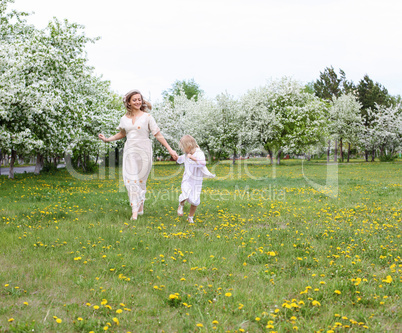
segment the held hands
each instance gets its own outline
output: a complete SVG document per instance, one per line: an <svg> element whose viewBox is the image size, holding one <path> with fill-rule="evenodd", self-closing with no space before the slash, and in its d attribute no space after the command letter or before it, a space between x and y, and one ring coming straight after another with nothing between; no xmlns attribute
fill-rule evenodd
<svg viewBox="0 0 402 333"><path fill-rule="evenodd" d="M178 158L178 153L177 155L176 151L172 150L171 152L170 150L170 154L174 161L175 159L175 162Z"/></svg>

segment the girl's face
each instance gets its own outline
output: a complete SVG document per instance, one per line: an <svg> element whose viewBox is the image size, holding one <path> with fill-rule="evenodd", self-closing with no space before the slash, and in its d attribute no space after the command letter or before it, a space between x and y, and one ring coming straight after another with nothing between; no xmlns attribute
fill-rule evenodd
<svg viewBox="0 0 402 333"><path fill-rule="evenodd" d="M195 148L187 147L185 153L188 154L194 154L195 152Z"/></svg>
<svg viewBox="0 0 402 333"><path fill-rule="evenodd" d="M139 111L142 105L142 99L140 94L133 94L130 99L129 104L133 109Z"/></svg>

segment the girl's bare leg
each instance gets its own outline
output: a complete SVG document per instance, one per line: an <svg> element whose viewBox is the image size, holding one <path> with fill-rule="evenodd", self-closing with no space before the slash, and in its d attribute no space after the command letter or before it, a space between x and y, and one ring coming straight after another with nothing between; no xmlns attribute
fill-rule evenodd
<svg viewBox="0 0 402 333"><path fill-rule="evenodd" d="M184 204L186 200L181 201L183 202L179 202L179 206L177 211L178 215L179 216L183 216L183 214Z"/></svg>
<svg viewBox="0 0 402 333"><path fill-rule="evenodd" d="M189 216L193 217L196 211L197 207L198 206L191 205L189 213Z"/></svg>

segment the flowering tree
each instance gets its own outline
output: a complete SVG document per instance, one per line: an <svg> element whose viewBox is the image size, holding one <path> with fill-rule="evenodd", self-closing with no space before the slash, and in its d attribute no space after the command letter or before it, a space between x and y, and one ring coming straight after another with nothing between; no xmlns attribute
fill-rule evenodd
<svg viewBox="0 0 402 333"><path fill-rule="evenodd" d="M400 105L396 106L389 107L383 106L378 106L378 112L375 117L376 136L378 139L378 147L380 151L380 157L384 157L387 153L391 156L398 150L402 150L402 113L401 106Z"/></svg>
<svg viewBox="0 0 402 333"><path fill-rule="evenodd" d="M108 83L93 75L93 69L86 64L85 44L97 40L85 37L82 31L82 26L67 21L61 22L56 19L43 30L37 30L31 27L23 29L23 22L18 21L13 28L2 27L3 37L0 41L0 134L7 140L1 140L1 148L11 153L12 159L17 154L37 154L37 165L36 172L39 172L44 157L56 160L66 153L81 149L87 154L99 150L101 144L96 138L96 133L103 127L110 127L118 121L114 118L115 112L109 107L112 96ZM11 17L4 14L5 5L2 1L3 17ZM10 25L10 20L1 20ZM10 176L13 177L12 162ZM30 33L21 34L23 30Z"/></svg>
<svg viewBox="0 0 402 333"><path fill-rule="evenodd" d="M218 160L222 154L228 155L233 154L233 163L235 163L235 159L238 152L242 150L248 142L242 135L243 131L242 130L244 123L241 118L240 103L227 93L222 93L216 97L215 107L210 109L209 122L209 146Z"/></svg>
<svg viewBox="0 0 402 333"><path fill-rule="evenodd" d="M163 102L155 107L153 113L165 136L170 143L176 148L178 142L183 135L188 134L193 136L201 147L207 152L209 156L218 160L223 156L228 156L231 152L235 155L240 146L241 130L241 121L239 117L238 106L238 102L229 95L225 94L218 95L214 100L199 96L197 100L194 98L188 99L184 92L174 96L173 101L166 98ZM154 150L157 154L161 153L159 145L155 145Z"/></svg>
<svg viewBox="0 0 402 333"><path fill-rule="evenodd" d="M349 163L350 153L350 148L352 143L356 143L359 134L362 129L361 124L362 121L360 113L361 105L353 94L344 94L339 97L334 96L329 109L329 121L328 125L329 133L333 138L335 142L339 141L342 162L344 158L342 149L344 140L348 143L348 151L347 160ZM335 152L335 160L336 158L337 152Z"/></svg>
<svg viewBox="0 0 402 333"><path fill-rule="evenodd" d="M391 106L392 99L391 99L387 89L377 82L376 83L366 74L363 79L362 78L357 86L357 94L359 101L361 104L361 113L363 121L363 125L366 127L364 131L368 136L373 132L374 128L374 116L376 111L378 110L377 105L383 105L387 107ZM367 137L364 141L365 142L364 146L366 147L365 154L365 158L367 162L368 160L369 151L371 150L372 156L372 161L374 161L375 153L375 144L371 144L374 138Z"/></svg>
<svg viewBox="0 0 402 333"><path fill-rule="evenodd" d="M245 123L245 136L250 136L255 142L262 143L272 157L275 151L280 164L280 152L297 153L301 153L309 146L318 142L325 132L325 128L326 122L325 117L326 105L317 97L312 94L305 91L304 86L297 82L288 78L282 78L281 80L273 81L263 87L249 91L242 99L242 109L244 113Z"/></svg>
<svg viewBox="0 0 402 333"><path fill-rule="evenodd" d="M360 142L359 140L360 146L366 151L373 151L372 160L373 161L375 157L374 153L378 148L380 151L380 157L386 159L391 158L394 153L402 148L402 113L399 105L397 106L385 107L387 106L376 105L376 110L367 109L367 115L371 120L371 127L364 126L364 119L362 122L362 126L363 130L359 136Z"/></svg>

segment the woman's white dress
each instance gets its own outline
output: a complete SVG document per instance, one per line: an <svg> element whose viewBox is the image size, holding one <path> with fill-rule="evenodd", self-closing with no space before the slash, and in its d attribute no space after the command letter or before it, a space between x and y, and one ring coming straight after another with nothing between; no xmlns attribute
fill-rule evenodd
<svg viewBox="0 0 402 333"><path fill-rule="evenodd" d="M150 132L155 136L160 130L153 116L148 113L145 113L133 123L133 119L123 116L117 129L125 131L127 140L124 147L123 156L123 178L128 194L131 206L133 211L138 211L141 203L145 201L146 187L146 182L152 166L152 143L149 137Z"/></svg>
<svg viewBox="0 0 402 333"><path fill-rule="evenodd" d="M192 205L197 206L200 204L200 194L201 194L203 178L212 178L216 176L209 171L206 166L206 162L205 155L198 147L193 155L197 160L196 162L188 158L187 154L179 156L177 163L185 165L185 170L183 175L183 179L181 184L181 188L182 192L179 197L179 202L186 200Z"/></svg>

